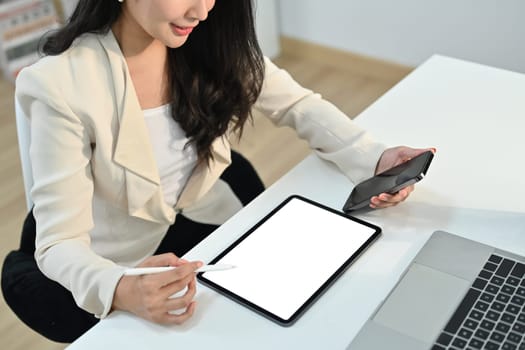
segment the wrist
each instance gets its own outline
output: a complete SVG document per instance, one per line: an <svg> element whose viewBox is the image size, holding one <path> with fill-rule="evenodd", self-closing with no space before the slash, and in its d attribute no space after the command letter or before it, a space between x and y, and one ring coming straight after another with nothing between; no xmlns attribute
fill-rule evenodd
<svg viewBox="0 0 525 350"><path fill-rule="evenodd" d="M130 292L131 276L122 276L122 277L117 284L115 291L113 296L112 307L111 306L112 311L117 310L122 310L129 311L129 300Z"/></svg>

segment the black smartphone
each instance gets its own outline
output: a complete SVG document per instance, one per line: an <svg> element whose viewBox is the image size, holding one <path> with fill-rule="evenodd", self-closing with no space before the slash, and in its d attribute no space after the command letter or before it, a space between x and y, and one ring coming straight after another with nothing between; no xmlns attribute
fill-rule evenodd
<svg viewBox="0 0 525 350"><path fill-rule="evenodd" d="M384 193L395 193L403 188L419 181L425 176L428 169L433 158L433 152L427 151L407 161L374 176L362 182L355 186L343 207L343 211L346 213L360 209L369 206L371 197Z"/></svg>

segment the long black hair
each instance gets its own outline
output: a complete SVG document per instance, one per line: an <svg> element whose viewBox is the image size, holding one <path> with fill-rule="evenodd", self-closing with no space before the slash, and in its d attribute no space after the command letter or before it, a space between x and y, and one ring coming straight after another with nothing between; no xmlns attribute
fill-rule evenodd
<svg viewBox="0 0 525 350"><path fill-rule="evenodd" d="M184 45L179 48L168 50L168 63L169 83L173 117L185 132L190 141L195 144L199 160L209 161L212 157L210 147L213 141L227 132L230 126L241 133L245 122L251 118L251 109L261 90L264 77L264 60L256 38L253 8L251 0L219 0L209 13L208 18L196 27ZM121 4L115 0L81 0L65 25L45 38L42 47L42 52L47 55L57 55L67 50L76 38L85 33L103 34L108 32L121 13Z"/></svg>

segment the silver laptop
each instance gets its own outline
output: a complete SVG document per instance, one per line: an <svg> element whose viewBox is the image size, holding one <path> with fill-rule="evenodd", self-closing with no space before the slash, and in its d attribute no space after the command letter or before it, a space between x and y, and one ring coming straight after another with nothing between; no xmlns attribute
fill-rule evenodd
<svg viewBox="0 0 525 350"><path fill-rule="evenodd" d="M436 231L415 258L403 276L385 300L368 320L347 349L355 350L388 349L516 349L525 350L525 258L514 254L442 231Z"/></svg>

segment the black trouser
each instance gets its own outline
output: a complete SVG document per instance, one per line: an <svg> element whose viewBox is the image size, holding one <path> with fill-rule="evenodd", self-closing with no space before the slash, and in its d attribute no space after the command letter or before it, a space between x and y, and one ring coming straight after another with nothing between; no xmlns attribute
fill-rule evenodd
<svg viewBox="0 0 525 350"><path fill-rule="evenodd" d="M17 316L30 328L51 340L59 342L72 342L98 322L97 318L77 306L70 291L43 275L38 268L34 258L36 224L31 210L24 222L19 250L10 252L5 259L2 270L2 292L7 303ZM193 247L215 230L218 226L199 223L180 215L168 230L155 253L173 252L178 256L182 256ZM237 153L232 152L232 163L221 176L230 186L244 206L264 190L264 186L250 163Z"/></svg>

